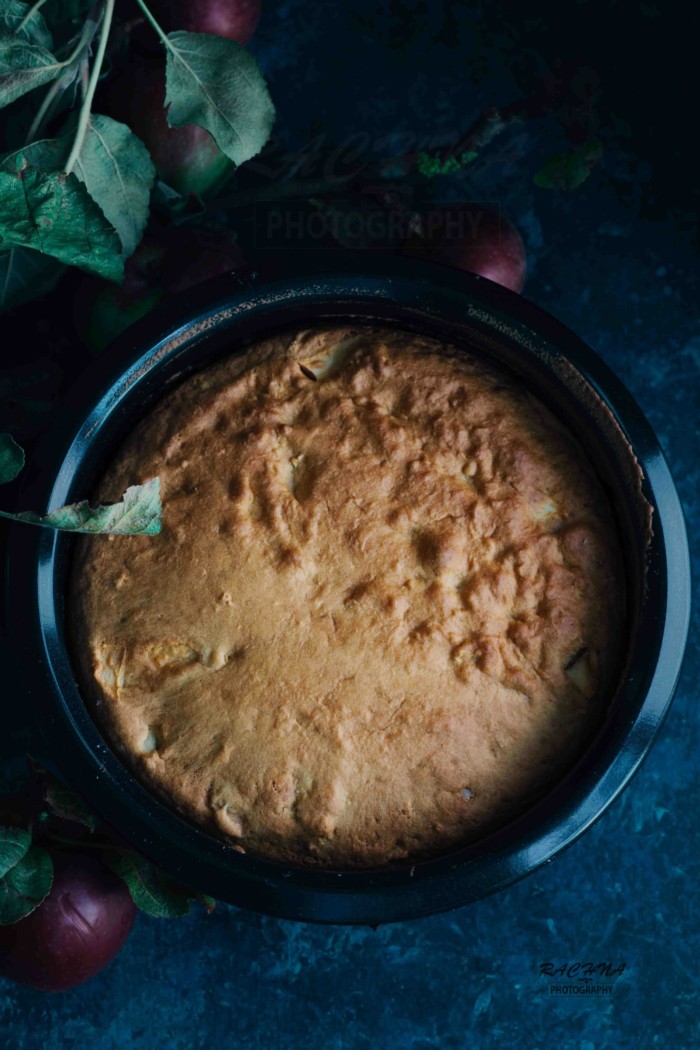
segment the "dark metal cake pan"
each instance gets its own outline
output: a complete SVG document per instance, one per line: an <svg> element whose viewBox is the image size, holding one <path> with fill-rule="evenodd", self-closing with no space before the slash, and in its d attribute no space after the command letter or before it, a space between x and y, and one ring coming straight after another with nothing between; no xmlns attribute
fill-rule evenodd
<svg viewBox="0 0 700 1050"><path fill-rule="evenodd" d="M69 535L19 525L10 528L6 586L13 646L24 673L27 699L40 733L42 756L121 835L177 879L222 900L270 914L306 921L374 924L416 917L456 907L502 888L546 862L586 830L626 786L648 750L670 704L681 665L689 619L689 564L686 534L678 496L655 435L628 391L594 352L566 328L521 297L483 279L436 265L369 253L314 253L298 256L264 274L216 278L139 322L118 340L72 392L60 420L30 466L21 501L38 512L88 496L121 441L166 389L189 373L276 331L322 323L379 323L412 330L467 347L509 369L572 430L592 463L613 505L626 561L628 640L626 660L600 729L581 758L547 795L519 817L483 839L450 854L409 866L373 871L320 871L289 867L237 852L168 808L129 772L96 725L76 683L67 640L65 593L73 542Z"/></svg>

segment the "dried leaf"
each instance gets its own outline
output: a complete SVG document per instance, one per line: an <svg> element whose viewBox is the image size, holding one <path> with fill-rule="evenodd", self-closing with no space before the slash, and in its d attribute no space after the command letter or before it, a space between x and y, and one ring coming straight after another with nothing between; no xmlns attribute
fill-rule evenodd
<svg viewBox="0 0 700 1050"><path fill-rule="evenodd" d="M62 507L45 515L28 512L11 513L0 511L0 516L16 521L69 532L90 534L141 535L154 535L160 533L162 522L162 510L160 496L160 478L153 478L143 484L129 487L119 502L91 508L86 500Z"/></svg>

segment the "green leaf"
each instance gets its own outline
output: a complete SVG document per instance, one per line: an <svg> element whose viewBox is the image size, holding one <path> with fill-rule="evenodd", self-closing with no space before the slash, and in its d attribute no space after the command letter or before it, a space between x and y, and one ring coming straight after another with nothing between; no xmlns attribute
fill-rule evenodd
<svg viewBox="0 0 700 1050"><path fill-rule="evenodd" d="M24 40L31 44L37 44L50 50L53 45L52 36L40 11L34 11L24 25L21 25L31 9L31 5L17 0L0 0L0 32L6 32L18 34L19 38Z"/></svg>
<svg viewBox="0 0 700 1050"><path fill-rule="evenodd" d="M178 31L167 35L166 93L167 119L171 128L194 123L210 132L219 147L237 166L260 152L268 139L276 114L263 77L254 57L246 48L234 41L216 36Z"/></svg>
<svg viewBox="0 0 700 1050"><path fill-rule="evenodd" d="M0 173L0 248L18 246L36 249L61 261L118 282L123 277L123 262L118 234L75 174L40 171L30 166L22 152L4 159ZM15 167L11 173L7 167Z"/></svg>
<svg viewBox="0 0 700 1050"><path fill-rule="evenodd" d="M42 139L27 145L20 149L5 155L0 162L0 171L10 174L18 174L28 166L41 171L49 172L62 170L63 162L67 157L70 145L67 139Z"/></svg>
<svg viewBox="0 0 700 1050"><path fill-rule="evenodd" d="M13 247L6 251L0 252L0 312L13 308L42 295L51 290L64 271L64 266L52 257L33 250L20 247Z"/></svg>
<svg viewBox="0 0 700 1050"><path fill-rule="evenodd" d="M0 516L19 522L23 522L63 531L88 534L141 535L152 535L160 533L162 522L162 510L160 498L160 479L156 477L140 485L128 487L120 502L91 508L86 500L62 507L45 515L28 512L11 513L0 511Z"/></svg>
<svg viewBox="0 0 700 1050"><path fill-rule="evenodd" d="M46 48L36 44L31 44L15 34L5 32L0 34L0 107L6 106L26 93L55 79L61 72L64 67Z"/></svg>
<svg viewBox="0 0 700 1050"><path fill-rule="evenodd" d="M10 434L3 432L0 436L0 484L4 484L14 480L23 468L25 461L25 457L23 449L18 445Z"/></svg>
<svg viewBox="0 0 700 1050"><path fill-rule="evenodd" d="M31 832L20 828L0 826L0 880L28 853L32 840Z"/></svg>
<svg viewBox="0 0 700 1050"><path fill-rule="evenodd" d="M53 865L50 855L40 847L32 845L23 856L0 880L0 925L13 924L32 912L50 892L53 880Z"/></svg>
<svg viewBox="0 0 700 1050"><path fill-rule="evenodd" d="M80 797L45 770L41 770L41 775L44 781L44 798L49 808L53 814L64 819L77 822L85 826L93 833L99 821Z"/></svg>
<svg viewBox="0 0 700 1050"><path fill-rule="evenodd" d="M91 115L84 141L74 169L76 175L120 236L124 257L130 256L140 241L148 219L149 199L156 172L147 149L138 137L125 125L103 115ZM46 172L57 172L63 169L73 142L73 134L52 140L40 140L5 158L0 166L0 170L15 171L22 163L22 159L33 168Z"/></svg>
<svg viewBox="0 0 700 1050"><path fill-rule="evenodd" d="M542 188L548 188L575 189L582 185L603 154L602 144L596 139L590 139L571 151L550 156L537 174L533 178L534 184Z"/></svg>
<svg viewBox="0 0 700 1050"><path fill-rule="evenodd" d="M105 857L105 863L126 883L135 905L141 910L156 918L170 918L185 915L190 911L190 897L179 888L174 886L152 863L143 857L127 853L121 853L115 856Z"/></svg>
<svg viewBox="0 0 700 1050"><path fill-rule="evenodd" d="M148 219L150 194L156 173L147 148L127 126L106 116L92 115L86 137L74 170L119 235L124 255L128 257L139 244Z"/></svg>

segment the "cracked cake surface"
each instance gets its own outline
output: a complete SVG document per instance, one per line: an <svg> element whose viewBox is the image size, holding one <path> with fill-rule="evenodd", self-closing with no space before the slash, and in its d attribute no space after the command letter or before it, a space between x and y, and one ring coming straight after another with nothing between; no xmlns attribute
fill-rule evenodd
<svg viewBox="0 0 700 1050"><path fill-rule="evenodd" d="M571 765L597 726L614 687L623 630L621 558L610 508L583 451L563 425L516 381L477 357L413 333L361 326L292 332L272 338L188 378L151 411L121 447L99 487L99 500L117 499L127 486L161 476L163 531L154 537L85 537L78 542L68 598L78 676L100 726L134 773L179 812L243 850L292 864L345 868L383 866L439 854L489 832L526 807Z"/></svg>

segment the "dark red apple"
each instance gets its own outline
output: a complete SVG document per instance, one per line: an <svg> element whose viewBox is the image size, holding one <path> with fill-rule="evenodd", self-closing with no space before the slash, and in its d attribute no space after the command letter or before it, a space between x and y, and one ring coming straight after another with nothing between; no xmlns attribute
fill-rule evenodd
<svg viewBox="0 0 700 1050"><path fill-rule="evenodd" d="M234 165L218 147L209 132L193 123L179 128L170 128L167 122L165 106L165 66L162 58L133 55L127 66L114 78L106 93L104 111L112 118L128 125L147 147L161 179L182 194L194 193L201 195L221 185L233 170Z"/></svg>
<svg viewBox="0 0 700 1050"><path fill-rule="evenodd" d="M95 353L99 352L125 330L159 303L165 294L161 281L161 273L165 248L156 237L147 236L126 262L124 280L121 286L95 277L83 277L78 286L73 306L74 320L77 333L88 348Z"/></svg>
<svg viewBox="0 0 700 1050"><path fill-rule="evenodd" d="M404 253L448 264L477 274L517 292L522 292L526 274L526 252L520 235L513 225L497 212L479 205L454 204L428 210L421 216L420 231L403 249Z"/></svg>
<svg viewBox="0 0 700 1050"><path fill-rule="evenodd" d="M183 30L195 33L204 33L224 37L245 44L250 40L258 24L261 12L261 0L150 0L149 8L162 28L168 32Z"/></svg>
<svg viewBox="0 0 700 1050"><path fill-rule="evenodd" d="M20 983L44 990L57 991L68 989L86 981L103 969L121 949L131 930L136 910L125 883L92 856L57 852L53 855L54 881L49 895L29 916L12 925L0 927L0 975Z"/></svg>
<svg viewBox="0 0 700 1050"><path fill-rule="evenodd" d="M246 260L238 245L226 230L204 228L189 224L160 231L158 239L164 248L161 276L166 295L170 296L185 291L210 278L228 272L245 268Z"/></svg>
<svg viewBox="0 0 700 1050"><path fill-rule="evenodd" d="M179 293L211 277L242 268L245 264L244 256L227 231L184 225L180 227L155 230L146 237L126 263L124 283L120 286L94 277L84 277L78 288L74 304L74 315L76 330L87 347L94 352L100 352L122 332L161 301Z"/></svg>

